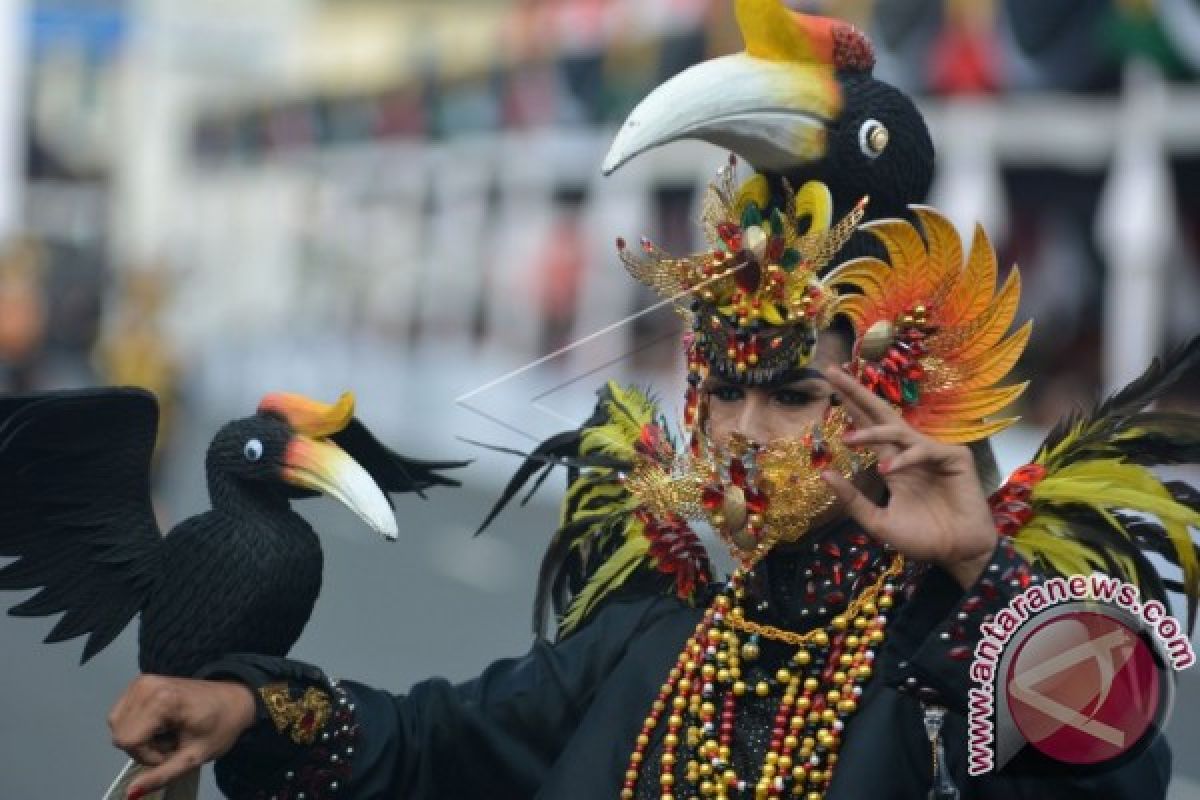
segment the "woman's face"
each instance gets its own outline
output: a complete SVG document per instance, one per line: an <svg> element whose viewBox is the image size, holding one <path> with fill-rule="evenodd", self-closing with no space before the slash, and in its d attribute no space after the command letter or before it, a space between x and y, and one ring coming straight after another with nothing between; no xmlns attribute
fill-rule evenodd
<svg viewBox="0 0 1200 800"><path fill-rule="evenodd" d="M826 335L819 338L814 357L808 366L791 381L768 387L749 387L712 377L704 386L707 393L707 433L710 440L719 447L726 447L731 435L737 433L764 445L779 439L798 439L822 422L834 401L834 392L823 374L825 368L848 361L848 349L838 336ZM879 498L882 494L882 484L873 470L856 475L853 482L869 496ZM835 502L812 521L809 530L841 519L846 515L841 502Z"/></svg>
<svg viewBox="0 0 1200 800"><path fill-rule="evenodd" d="M704 385L708 396L707 432L711 442L724 447L732 433L739 433L761 444L777 439L802 437L816 423L820 423L830 407L833 391L822 373L827 367L844 362L848 357L843 344L838 337L827 335L819 338L812 362L792 382L766 387L749 387L713 377Z"/></svg>

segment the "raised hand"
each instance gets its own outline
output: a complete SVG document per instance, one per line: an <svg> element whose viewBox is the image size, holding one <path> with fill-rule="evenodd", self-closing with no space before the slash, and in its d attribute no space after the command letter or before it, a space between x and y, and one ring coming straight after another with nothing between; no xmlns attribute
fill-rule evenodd
<svg viewBox="0 0 1200 800"><path fill-rule="evenodd" d="M867 447L878 455L878 471L888 489L889 499L884 507L874 503L842 475L829 470L822 474L846 508L848 514L859 523L866 533L904 554L907 558L936 562L966 588L976 580L992 554L997 538L987 501L968 447L941 443L915 430L884 400L868 390L842 368L834 366L824 373L843 401L855 429L844 437L847 444Z"/></svg>

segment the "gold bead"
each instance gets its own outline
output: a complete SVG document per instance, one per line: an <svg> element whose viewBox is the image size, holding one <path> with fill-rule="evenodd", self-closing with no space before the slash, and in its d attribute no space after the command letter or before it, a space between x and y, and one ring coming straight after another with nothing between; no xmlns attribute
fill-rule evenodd
<svg viewBox="0 0 1200 800"><path fill-rule="evenodd" d="M886 610L891 608L893 605L893 600L891 596L887 595L883 595L877 601L879 608Z"/></svg>
<svg viewBox="0 0 1200 800"><path fill-rule="evenodd" d="M859 617L854 620L854 628L861 631L865 629L869 624L868 620L862 617Z"/></svg>
<svg viewBox="0 0 1200 800"><path fill-rule="evenodd" d="M705 664L701 669L702 678L706 681L710 681L716 676L716 668L711 664Z"/></svg>
<svg viewBox="0 0 1200 800"><path fill-rule="evenodd" d="M665 745L670 748L674 749L678 744L678 736L672 733L668 733L664 738Z"/></svg>
<svg viewBox="0 0 1200 800"><path fill-rule="evenodd" d="M826 708L821 713L821 721L827 724L830 724L836 720L836 714L834 710L830 708Z"/></svg>
<svg viewBox="0 0 1200 800"><path fill-rule="evenodd" d="M848 634L845 640L845 648L852 650L858 647L860 641L858 636L853 634Z"/></svg>
<svg viewBox="0 0 1200 800"><path fill-rule="evenodd" d="M769 752L766 756L765 761L767 765L773 766L777 764L779 759L778 754L773 752Z"/></svg>
<svg viewBox="0 0 1200 800"><path fill-rule="evenodd" d="M791 679L791 674L786 668L780 668L776 674L776 680L781 684L787 684Z"/></svg>
<svg viewBox="0 0 1200 800"><path fill-rule="evenodd" d="M746 686L744 682L740 681L735 681L732 688L735 696L741 696L745 694L746 690Z"/></svg>
<svg viewBox="0 0 1200 800"><path fill-rule="evenodd" d="M634 793L632 789L624 788L621 792L620 796L622 800L634 800Z"/></svg>
<svg viewBox="0 0 1200 800"><path fill-rule="evenodd" d="M672 703L673 708L678 711L685 710L687 701L684 697L677 696L673 698Z"/></svg>
<svg viewBox="0 0 1200 800"><path fill-rule="evenodd" d="M626 770L625 776L627 780L633 781L637 779L638 773L636 770Z"/></svg>
<svg viewBox="0 0 1200 800"><path fill-rule="evenodd" d="M857 706L856 701L851 699L847 699L839 702L838 707L839 711L846 714L855 713Z"/></svg>
<svg viewBox="0 0 1200 800"><path fill-rule="evenodd" d="M768 683L764 681L760 681L756 684L755 691L756 695L760 697L767 697L770 691L770 688Z"/></svg>
<svg viewBox="0 0 1200 800"><path fill-rule="evenodd" d="M648 735L644 734L639 734L637 738L637 743L643 747L643 748L649 744L649 739Z"/></svg>
<svg viewBox="0 0 1200 800"><path fill-rule="evenodd" d="M643 752L636 751L632 753L630 759L632 763L636 764L640 763L643 759Z"/></svg>
<svg viewBox="0 0 1200 800"><path fill-rule="evenodd" d="M884 640L884 632L877 629L870 632L868 636L870 643L876 645L880 643Z"/></svg>
<svg viewBox="0 0 1200 800"><path fill-rule="evenodd" d="M811 661L811 656L809 652L805 650L801 650L794 654L792 659L798 666L807 666Z"/></svg>
<svg viewBox="0 0 1200 800"><path fill-rule="evenodd" d="M708 796L712 795L714 790L713 785L711 781L703 781L700 786L700 790L702 795Z"/></svg>
<svg viewBox="0 0 1200 800"><path fill-rule="evenodd" d="M758 646L751 642L746 642L741 649L741 656L743 660L749 661L753 661L758 658L760 651Z"/></svg>
<svg viewBox="0 0 1200 800"><path fill-rule="evenodd" d="M840 670L832 674L832 679L834 683L838 684L842 684L846 682L846 673Z"/></svg>
<svg viewBox="0 0 1200 800"><path fill-rule="evenodd" d="M840 691L836 689L831 689L826 694L826 698L827 702L831 704L835 704L839 701L841 696Z"/></svg>
<svg viewBox="0 0 1200 800"><path fill-rule="evenodd" d="M828 646L829 642L828 636L824 630L817 630L814 635L814 643L819 647L824 647Z"/></svg>
<svg viewBox="0 0 1200 800"><path fill-rule="evenodd" d="M661 759L662 764L670 766L676 763L676 756L672 753L667 752L662 754Z"/></svg>
<svg viewBox="0 0 1200 800"><path fill-rule="evenodd" d="M862 608L862 614L867 617L874 617L878 615L878 608L874 602L868 602Z"/></svg>
<svg viewBox="0 0 1200 800"><path fill-rule="evenodd" d="M717 671L717 682L724 684L729 683L730 679L730 671L727 669L721 669Z"/></svg>
<svg viewBox="0 0 1200 800"><path fill-rule="evenodd" d="M832 618L831 623L832 627L838 630L843 630L848 626L847 618L843 615L837 615Z"/></svg>
<svg viewBox="0 0 1200 800"><path fill-rule="evenodd" d="M799 739L794 735L790 734L784 737L784 747L789 750L794 750L799 744Z"/></svg>
<svg viewBox="0 0 1200 800"><path fill-rule="evenodd" d="M690 691L691 687L691 682L688 678L684 678L679 681L678 685L680 693L686 695Z"/></svg>
<svg viewBox="0 0 1200 800"><path fill-rule="evenodd" d="M674 728L678 728L682 726L682 716L678 714L671 714L668 719L669 725Z"/></svg>
<svg viewBox="0 0 1200 800"><path fill-rule="evenodd" d="M721 760L728 762L730 759L731 751L729 746L725 745L721 745L718 749L717 753Z"/></svg>
<svg viewBox="0 0 1200 800"><path fill-rule="evenodd" d="M864 663L857 667L859 681L864 681L872 676L872 667L869 665Z"/></svg>
<svg viewBox="0 0 1200 800"><path fill-rule="evenodd" d="M793 762L792 758L786 754L779 757L778 762L779 769L783 772L788 772L792 770Z"/></svg>
<svg viewBox="0 0 1200 800"><path fill-rule="evenodd" d="M802 741L802 746L806 749L811 751L816 745L816 741L814 737L810 736L806 736Z"/></svg>
<svg viewBox="0 0 1200 800"><path fill-rule="evenodd" d="M818 680L813 677L809 677L804 680L803 686L805 690L810 691L814 691L818 688L819 684Z"/></svg>
<svg viewBox="0 0 1200 800"><path fill-rule="evenodd" d="M648 730L655 728L657 724L655 718L651 716L647 716L644 720L644 728Z"/></svg>
<svg viewBox="0 0 1200 800"><path fill-rule="evenodd" d="M792 770L793 779L798 782L803 782L807 776L807 772L804 766L795 766Z"/></svg>
<svg viewBox="0 0 1200 800"><path fill-rule="evenodd" d="M843 667L848 667L852 665L854 660L853 655L847 653L843 653L839 658L839 664Z"/></svg>
<svg viewBox="0 0 1200 800"><path fill-rule="evenodd" d="M674 776L669 772L665 772L660 775L660 785L665 786L669 786L673 785L674 781Z"/></svg>
<svg viewBox="0 0 1200 800"><path fill-rule="evenodd" d="M799 697L796 702L796 707L797 711L802 712L807 711L811 705L811 700L807 697Z"/></svg>
<svg viewBox="0 0 1200 800"><path fill-rule="evenodd" d="M804 726L804 719L799 716L793 716L788 724L791 731L796 732L800 731Z"/></svg>
<svg viewBox="0 0 1200 800"><path fill-rule="evenodd" d="M806 800L822 800L822 793L814 791L808 794Z"/></svg>

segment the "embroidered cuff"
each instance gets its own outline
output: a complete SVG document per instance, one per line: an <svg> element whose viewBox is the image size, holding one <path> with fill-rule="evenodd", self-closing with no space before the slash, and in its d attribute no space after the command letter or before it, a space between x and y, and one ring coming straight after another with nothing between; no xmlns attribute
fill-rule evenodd
<svg viewBox="0 0 1200 800"><path fill-rule="evenodd" d="M346 690L328 679L320 670L299 662L255 656L232 656L203 669L197 677L238 680L255 692L257 712L255 724L242 734L232 750L216 762L216 777L221 790L233 800L324 800L335 797L350 779L356 733L355 706Z"/></svg>

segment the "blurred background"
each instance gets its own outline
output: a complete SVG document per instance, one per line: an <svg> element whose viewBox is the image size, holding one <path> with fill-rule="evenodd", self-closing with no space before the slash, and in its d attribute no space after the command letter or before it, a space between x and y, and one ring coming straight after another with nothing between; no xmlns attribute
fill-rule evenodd
<svg viewBox="0 0 1200 800"><path fill-rule="evenodd" d="M516 462L458 441L461 436L520 448L587 417L594 388L607 377L652 383L675 411L682 375L675 318L666 310L625 319L650 304L615 259L614 237L647 235L676 253L698 246L698 199L725 154L703 144L679 144L647 154L608 179L599 175L600 159L623 116L656 84L699 60L741 49L727 0L0 0L0 391L110 384L144 385L158 393L164 410L156 477L164 526L205 508L202 451L220 422L251 413L262 393L283 388L330 400L345 388L357 392L360 416L383 438L411 456L476 456L462 491L400 502L401 542L385 546L327 501L303 504L326 538L326 589L295 656L399 692L431 673L465 679L494 658L524 652L537 560L555 521L556 484L476 540L471 535ZM998 441L1003 467L1023 464L1054 419L1139 373L1153 355L1200 332L1200 0L833 0L793 5L851 20L873 36L880 75L917 96L940 152L932 200L966 233L980 220L1007 263L1020 263L1026 283L1021 314L1038 320L1021 372L1035 382L1022 401L1023 424ZM132 631L83 669L74 663L82 645L38 646L50 623L4 618L0 620L0 798L97 798L123 761L109 745L103 715L135 670ZM1185 671L1170 731L1177 758L1172 798L1200 798L1200 679ZM1200 376L1193 376L1167 403L1197 408Z"/></svg>

